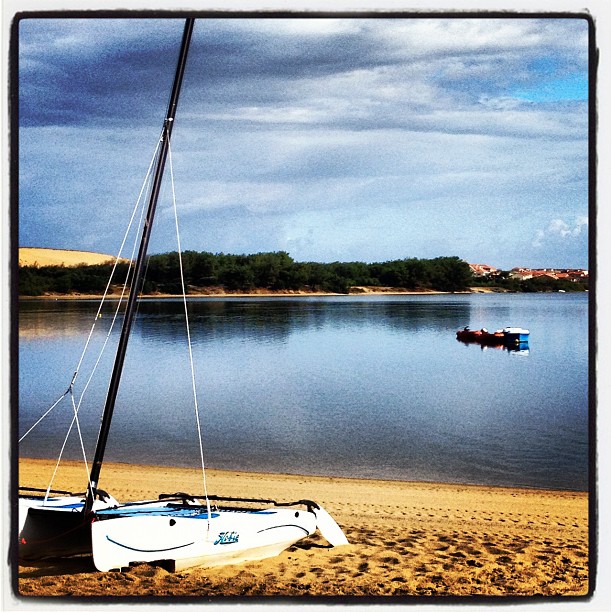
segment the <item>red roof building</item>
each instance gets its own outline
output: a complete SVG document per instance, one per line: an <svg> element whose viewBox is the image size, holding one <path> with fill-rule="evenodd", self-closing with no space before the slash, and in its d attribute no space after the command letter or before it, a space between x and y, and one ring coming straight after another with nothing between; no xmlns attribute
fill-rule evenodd
<svg viewBox="0 0 612 612"><path fill-rule="evenodd" d="M493 273L499 271L495 267L484 264L469 264L470 268L475 276L487 276Z"/></svg>

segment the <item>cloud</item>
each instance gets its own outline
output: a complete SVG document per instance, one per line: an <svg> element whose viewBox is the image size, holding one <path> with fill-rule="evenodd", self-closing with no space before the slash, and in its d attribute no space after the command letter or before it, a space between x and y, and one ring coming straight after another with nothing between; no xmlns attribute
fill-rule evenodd
<svg viewBox="0 0 612 612"><path fill-rule="evenodd" d="M102 125L106 127L120 124L129 116L134 124L147 117L158 116L168 98L168 86L175 67L181 20L81 19L26 19L21 21L19 30L20 60L19 92L20 100L20 124L24 126Z"/></svg>
<svg viewBox="0 0 612 612"><path fill-rule="evenodd" d="M568 238L579 236L584 231L588 229L588 217L579 217L574 221L572 226L569 225L564 221L560 219L553 219L549 227L549 232L554 235L558 235L562 238Z"/></svg>
<svg viewBox="0 0 612 612"><path fill-rule="evenodd" d="M482 111L479 100L518 96L512 92L533 90L542 82L542 74L531 67L543 54L554 58L555 74L567 76L586 66L585 30L558 20L415 19L201 20L196 25L185 85L199 101L201 116L229 124L237 118L244 123L305 121L322 127L343 116L349 126L360 122L363 129L382 123L402 125L408 114L420 118L415 129L435 129L453 124L443 119L450 109L462 114ZM180 31L180 20L73 20L25 20L19 28L23 124L78 124L84 121L118 122L138 108L132 122L163 107L175 60ZM529 116L520 118L529 125Z"/></svg>
<svg viewBox="0 0 612 612"><path fill-rule="evenodd" d="M584 216L579 216L568 222L558 218L551 220L549 225L545 230L537 229L533 243L533 247L540 248L548 241L556 241L561 240L566 241L586 236L588 229L588 217Z"/></svg>
<svg viewBox="0 0 612 612"><path fill-rule="evenodd" d="M579 19L258 19L197 19L172 141L177 189L189 222L185 248L230 251L232 246L254 252L289 244L309 250L294 257L376 259L429 254L436 248L511 268L534 236L535 244L569 243L574 227L569 215L587 216L588 106L580 96L567 96L567 83L580 90L588 73L587 23ZM79 235L93 237L87 248L106 252L122 205L135 192L156 142L167 101L182 29L181 19L26 19L20 23L19 55L20 133L20 240L33 245L78 248ZM506 234L506 239L490 240L491 227ZM201 229L203 225L211 227L215 245ZM550 227L550 218L561 220L568 226ZM160 225L165 223L164 206L160 207Z"/></svg>

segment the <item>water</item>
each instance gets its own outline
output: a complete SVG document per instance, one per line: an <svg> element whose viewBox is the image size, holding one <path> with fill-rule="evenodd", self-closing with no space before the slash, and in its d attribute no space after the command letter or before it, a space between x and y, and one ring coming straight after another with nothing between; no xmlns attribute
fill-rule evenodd
<svg viewBox="0 0 612 612"><path fill-rule="evenodd" d="M479 295L199 299L188 303L206 462L209 467L241 470L587 490L588 486L588 295L584 294ZM199 456L182 301L142 302L130 342L107 451L106 460L198 467ZM19 390L19 430L21 434L67 389L98 307L96 302L23 302L20 307ZM21 455L56 458L73 414L68 396L20 446ZM529 351L517 352L458 343L454 333L465 325L494 329L507 325L524 326L531 331ZM91 459L107 382L91 382L79 413L86 451ZM99 348L106 335L112 313L111 304L97 323L91 345ZM77 402L96 356L84 360L75 389ZM69 437L64 456L77 459L83 455L75 431ZM115 348L105 353L98 368L108 377Z"/></svg>

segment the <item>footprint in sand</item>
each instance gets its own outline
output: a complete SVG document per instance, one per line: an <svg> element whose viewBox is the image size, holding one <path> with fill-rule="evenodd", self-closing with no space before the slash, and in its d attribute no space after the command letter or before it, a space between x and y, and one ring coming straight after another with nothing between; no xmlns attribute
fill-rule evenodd
<svg viewBox="0 0 612 612"><path fill-rule="evenodd" d="M401 562L398 558L389 556L381 559L382 562L389 565L399 565Z"/></svg>

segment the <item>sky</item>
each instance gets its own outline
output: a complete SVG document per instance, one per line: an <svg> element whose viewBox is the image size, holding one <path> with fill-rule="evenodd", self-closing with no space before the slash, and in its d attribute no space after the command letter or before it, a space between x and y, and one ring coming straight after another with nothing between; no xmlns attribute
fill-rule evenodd
<svg viewBox="0 0 612 612"><path fill-rule="evenodd" d="M183 249L228 253L287 252L297 261L381 261L452 256L506 270L516 266L588 268L588 22L579 18L401 18L200 18L196 22L172 139L173 170ZM158 140L172 84L183 28L182 19L33 19L19 23L19 245L116 253ZM177 249L170 188L167 180L149 251L164 252Z"/></svg>

